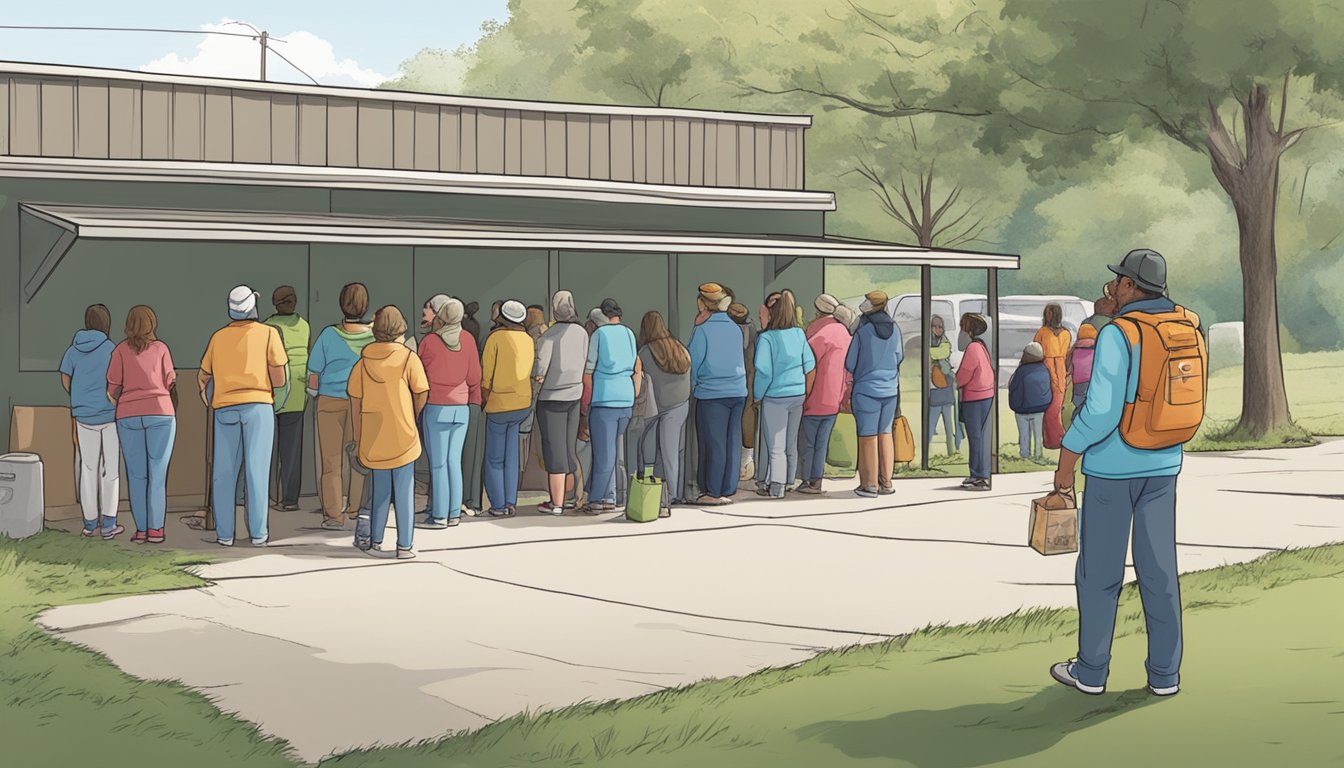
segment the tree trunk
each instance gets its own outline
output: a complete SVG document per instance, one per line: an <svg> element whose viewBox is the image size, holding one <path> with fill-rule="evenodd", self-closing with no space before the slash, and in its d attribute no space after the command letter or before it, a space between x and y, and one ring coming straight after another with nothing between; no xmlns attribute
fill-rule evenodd
<svg viewBox="0 0 1344 768"><path fill-rule="evenodd" d="M1244 358L1242 411L1236 432L1255 439L1292 424L1284 382L1279 333L1277 298L1276 212L1279 188L1279 167L1282 154L1296 139L1275 128L1270 116L1268 93L1262 86L1254 86L1244 102L1245 152L1227 132L1212 105L1209 147L1215 176L1231 199L1238 220L1240 265L1243 279Z"/></svg>

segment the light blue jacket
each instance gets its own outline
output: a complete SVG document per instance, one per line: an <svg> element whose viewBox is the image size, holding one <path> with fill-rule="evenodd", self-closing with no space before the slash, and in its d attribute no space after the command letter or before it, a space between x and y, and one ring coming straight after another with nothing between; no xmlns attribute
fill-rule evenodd
<svg viewBox="0 0 1344 768"><path fill-rule="evenodd" d="M689 346L691 358L691 380L694 397L699 400L734 398L745 398L747 394L744 352L744 338L742 328L724 312L716 312L693 330Z"/></svg>
<svg viewBox="0 0 1344 768"><path fill-rule="evenodd" d="M63 355L59 369L61 373L71 377L70 399L72 415L78 422L88 426L111 424L115 418L115 405L109 400L107 374L114 345L102 331L84 329L76 333L71 345Z"/></svg>
<svg viewBox="0 0 1344 768"><path fill-rule="evenodd" d="M590 338L585 373L593 375L591 407L625 408L634 406L635 396L633 377L637 356L636 339L631 329L622 324L608 324L599 327Z"/></svg>
<svg viewBox="0 0 1344 768"><path fill-rule="evenodd" d="M1084 407L1077 411L1062 444L1065 449L1083 456L1083 472L1085 476L1109 479L1130 479L1179 475L1182 465L1183 449L1181 445L1155 450L1138 449L1128 445L1121 437L1119 426L1125 405L1136 400L1139 377L1138 357L1132 353L1124 332L1113 322L1102 328L1097 340L1091 379ZM1150 312L1168 312L1175 308L1170 299L1158 298L1134 302L1125 306L1119 314L1129 311Z"/></svg>
<svg viewBox="0 0 1344 768"><path fill-rule="evenodd" d="M758 337L754 360L755 370L753 385L753 395L755 399L796 397L806 395L806 375L815 369L816 363L814 355L802 329L790 328L763 332Z"/></svg>

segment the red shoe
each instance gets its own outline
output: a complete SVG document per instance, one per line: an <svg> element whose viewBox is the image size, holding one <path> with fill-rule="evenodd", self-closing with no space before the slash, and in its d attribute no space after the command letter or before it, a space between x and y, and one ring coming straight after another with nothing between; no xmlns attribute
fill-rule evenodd
<svg viewBox="0 0 1344 768"><path fill-rule="evenodd" d="M163 543L165 540L165 536L164 529L160 528L161 529L149 529L147 536L147 543Z"/></svg>
<svg viewBox="0 0 1344 768"><path fill-rule="evenodd" d="M142 544L146 542L147 536L146 532L144 531L137 530L135 534L132 537L130 541L137 544Z"/></svg>

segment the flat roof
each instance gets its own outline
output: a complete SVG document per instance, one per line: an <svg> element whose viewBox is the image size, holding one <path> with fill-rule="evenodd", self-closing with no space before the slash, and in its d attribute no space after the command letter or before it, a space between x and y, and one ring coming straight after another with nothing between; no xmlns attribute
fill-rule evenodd
<svg viewBox="0 0 1344 768"><path fill-rule="evenodd" d="M0 61L0 73L14 75L49 76L176 84L278 93L476 108L619 116L637 116L710 120L728 122L808 127L812 124L812 116L676 108L570 103L461 96L386 89L374 89L321 85L308 85L239 79L156 73L133 70L23 62Z"/></svg>

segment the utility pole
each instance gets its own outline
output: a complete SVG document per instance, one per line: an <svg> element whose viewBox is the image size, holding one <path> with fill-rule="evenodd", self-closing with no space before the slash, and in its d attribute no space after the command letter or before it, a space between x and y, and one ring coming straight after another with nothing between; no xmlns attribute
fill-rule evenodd
<svg viewBox="0 0 1344 768"><path fill-rule="evenodd" d="M260 32L259 42L260 40L260 81L266 81L266 64L269 33L264 30Z"/></svg>

